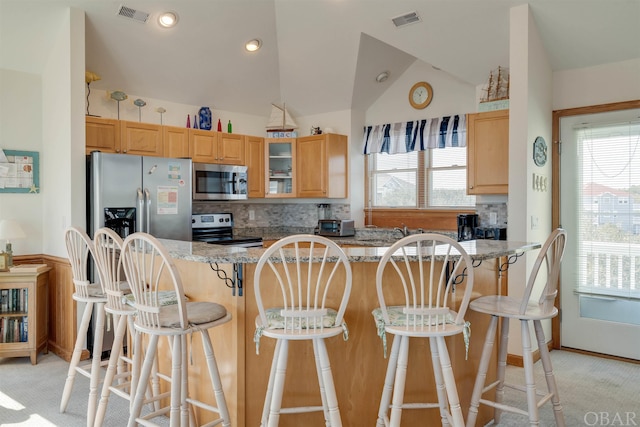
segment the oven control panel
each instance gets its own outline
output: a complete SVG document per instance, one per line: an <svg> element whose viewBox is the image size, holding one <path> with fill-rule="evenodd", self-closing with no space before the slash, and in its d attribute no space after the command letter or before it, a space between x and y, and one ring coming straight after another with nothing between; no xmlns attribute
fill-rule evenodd
<svg viewBox="0 0 640 427"><path fill-rule="evenodd" d="M231 213L216 213L212 214L192 214L192 228L227 228L233 226L233 218Z"/></svg>

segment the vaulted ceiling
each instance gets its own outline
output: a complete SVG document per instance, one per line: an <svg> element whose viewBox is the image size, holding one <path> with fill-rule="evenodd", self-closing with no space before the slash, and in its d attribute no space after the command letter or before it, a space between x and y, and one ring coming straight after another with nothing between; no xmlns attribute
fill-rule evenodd
<svg viewBox="0 0 640 427"><path fill-rule="evenodd" d="M376 0L45 0L0 0L0 67L34 73L41 73L59 29L64 25L66 7L75 7L86 12L86 68L103 77L91 87L108 90L120 90L140 96L193 105L207 105L216 109L268 116L271 103L285 103L292 114L300 116L351 109L366 109L416 60L425 62L457 79L475 86L485 82L491 69L509 64L509 8L528 2L554 71L640 58L640 0ZM167 10L175 11L179 17L178 25L171 29L161 29L157 23L158 14ZM149 14L146 24L117 15L121 5ZM417 11L421 21L397 28L391 18ZM262 39L262 48L254 53L245 52L244 43L254 38ZM391 77L385 83L377 84L374 78L382 71L388 71Z"/></svg>

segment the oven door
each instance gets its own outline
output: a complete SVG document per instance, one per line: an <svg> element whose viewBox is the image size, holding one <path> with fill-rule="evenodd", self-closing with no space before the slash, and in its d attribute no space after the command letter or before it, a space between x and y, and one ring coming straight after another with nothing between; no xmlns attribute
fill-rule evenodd
<svg viewBox="0 0 640 427"><path fill-rule="evenodd" d="M193 200L236 200L247 199L247 166L241 166L219 165L213 164L194 163L193 168L192 190L193 194Z"/></svg>

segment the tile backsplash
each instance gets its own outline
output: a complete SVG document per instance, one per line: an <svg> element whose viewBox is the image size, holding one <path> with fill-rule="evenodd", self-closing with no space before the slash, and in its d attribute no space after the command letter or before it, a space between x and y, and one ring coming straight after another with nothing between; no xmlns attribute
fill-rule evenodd
<svg viewBox="0 0 640 427"><path fill-rule="evenodd" d="M496 213L496 226L501 227L506 227L507 223L507 214L508 212L507 203L476 203L476 210L479 217L479 225L484 227L492 225L490 221L491 213Z"/></svg>
<svg viewBox="0 0 640 427"><path fill-rule="evenodd" d="M232 213L234 218L234 227L238 228L259 227L313 227L317 225L321 209L317 203L276 203L272 204L235 202L194 202L192 209L194 214L226 212ZM330 203L331 218L340 219L351 219L350 204ZM253 211L254 219L250 220L250 211Z"/></svg>

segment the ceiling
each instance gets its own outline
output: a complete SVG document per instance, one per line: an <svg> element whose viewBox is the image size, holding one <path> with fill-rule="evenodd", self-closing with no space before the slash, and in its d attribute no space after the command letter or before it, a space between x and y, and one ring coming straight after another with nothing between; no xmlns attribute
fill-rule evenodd
<svg viewBox="0 0 640 427"><path fill-rule="evenodd" d="M40 0L0 0L0 67L38 74L42 72L58 32L64 26L66 7L76 7L86 12L86 69L98 73L103 79L92 84L92 88L122 91L140 96L193 105L204 105L221 110L268 116L271 103L285 103L294 117L352 109L366 109L416 60L423 61L460 80L474 86L484 83L492 69L509 64L509 19L511 7L525 3L529 4L554 71L640 58L640 0L370 0ZM174 29L161 29L157 23L159 13L168 10L176 11L180 21ZM150 14L146 24L117 15L121 5ZM421 21L397 29L391 19L414 11L420 15ZM259 51L250 54L243 49L245 41L260 38L263 44ZM384 83L375 83L375 77L382 71L389 71L391 77Z"/></svg>

